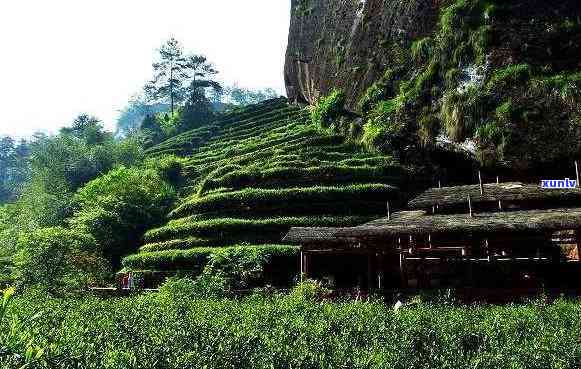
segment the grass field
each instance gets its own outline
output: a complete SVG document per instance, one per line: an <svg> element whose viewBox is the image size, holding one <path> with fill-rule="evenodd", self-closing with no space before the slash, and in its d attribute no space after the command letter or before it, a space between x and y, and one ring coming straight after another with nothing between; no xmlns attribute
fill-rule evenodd
<svg viewBox="0 0 581 369"><path fill-rule="evenodd" d="M16 297L0 321L0 368L215 368L219 369L258 368L334 369L338 368L457 369L469 368L514 369L580 368L581 362L581 301L563 301L548 304L543 302L503 306L456 306L444 304L423 304L394 311L391 307L378 302L320 302L306 298L309 294L295 290L290 295L254 296L236 299L192 299L174 291L123 298L101 299L91 297L60 299L30 295Z"/></svg>
<svg viewBox="0 0 581 369"><path fill-rule="evenodd" d="M293 226L344 226L357 225L369 220L384 216L387 201L397 202L401 196L400 189L407 177L407 171L390 157L370 153L335 134L326 132L312 123L308 111L288 104L285 99L275 99L226 114L210 124L176 136L148 150L149 157L162 157L168 154L183 156L180 199L171 212L165 225L148 231L139 252L126 258L123 264L127 270L136 269L156 270L177 269L167 260L179 260L178 265L187 268L188 255L195 255L200 248L226 247L243 243L248 247L269 244L280 244L282 237Z"/></svg>

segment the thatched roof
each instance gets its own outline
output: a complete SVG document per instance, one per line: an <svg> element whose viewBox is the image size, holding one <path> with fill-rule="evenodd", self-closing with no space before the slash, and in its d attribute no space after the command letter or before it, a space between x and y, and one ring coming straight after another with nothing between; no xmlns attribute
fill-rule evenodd
<svg viewBox="0 0 581 369"><path fill-rule="evenodd" d="M499 200L507 201L538 200L577 200L581 201L581 188L567 189L543 189L537 184L525 184L518 182L509 182L503 183L483 184L483 196L481 194L479 185L456 186L452 187L433 188L426 191L410 201L408 205L410 209L425 209L430 208L434 205L449 206L455 206L463 204L467 204L467 197L471 196L471 201L475 204L482 202L495 202Z"/></svg>
<svg viewBox="0 0 581 369"><path fill-rule="evenodd" d="M283 241L291 243L303 243L324 242L328 243L335 242L348 242L353 240L347 237L340 237L335 234L342 229L340 228L318 227L317 228L309 227L293 227L289 233L284 237Z"/></svg>
<svg viewBox="0 0 581 369"><path fill-rule="evenodd" d="M394 214L391 219L383 218L357 227L343 228L325 228L323 232L318 228L292 228L284 239L286 242L305 243L315 241L334 241L373 238L390 238L400 235L410 235L448 233L481 233L512 232L539 232L581 228L581 208L565 209L533 210L473 214L473 218L466 214L440 215L423 215L418 212L405 212Z"/></svg>

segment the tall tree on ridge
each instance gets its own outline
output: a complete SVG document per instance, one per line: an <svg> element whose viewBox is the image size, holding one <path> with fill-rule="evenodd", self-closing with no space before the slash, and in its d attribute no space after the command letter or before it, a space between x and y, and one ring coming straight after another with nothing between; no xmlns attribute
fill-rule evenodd
<svg viewBox="0 0 581 369"><path fill-rule="evenodd" d="M187 56L186 65L188 77L188 85L187 90L188 96L186 101L190 104L196 104L201 96L208 100L206 97L206 90L210 89L216 93L223 90L222 86L213 78L218 73L204 55L194 55Z"/></svg>
<svg viewBox="0 0 581 369"><path fill-rule="evenodd" d="M216 93L222 90L222 86L213 77L218 73L204 55L188 55L186 62L186 72L188 76L187 87L187 101L181 118L179 124L179 130L181 131L195 127L209 122L214 114L213 106L207 94L208 89Z"/></svg>
<svg viewBox="0 0 581 369"><path fill-rule="evenodd" d="M170 38L159 50L159 59L152 64L155 74L153 80L148 83L144 89L145 93L149 100L157 102L169 100L171 114L173 115L176 103L183 101L184 95L183 83L189 77L185 70L187 64L184 56L182 47L176 39Z"/></svg>

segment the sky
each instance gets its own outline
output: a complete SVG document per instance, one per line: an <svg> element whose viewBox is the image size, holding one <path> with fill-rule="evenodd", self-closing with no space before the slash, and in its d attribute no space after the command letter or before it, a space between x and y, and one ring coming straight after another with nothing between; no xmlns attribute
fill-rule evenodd
<svg viewBox="0 0 581 369"><path fill-rule="evenodd" d="M157 48L170 37L178 39L187 51L206 55L221 73L220 78L227 84L237 83L240 87L253 88L271 87L284 95L283 68L290 16L290 0L78 0L16 0L1 2L0 7L0 134L25 137L39 131L51 133L70 123L80 113L85 112L99 117L108 129L113 130L118 112L133 94L140 91L146 81L152 77L151 65Z"/></svg>

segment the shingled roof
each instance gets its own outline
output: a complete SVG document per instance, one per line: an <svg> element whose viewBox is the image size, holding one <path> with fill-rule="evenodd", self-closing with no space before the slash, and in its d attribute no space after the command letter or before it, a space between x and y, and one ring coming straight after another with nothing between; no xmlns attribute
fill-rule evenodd
<svg viewBox="0 0 581 369"><path fill-rule="evenodd" d="M367 238L394 237L400 235L450 233L487 233L498 232L551 231L581 228L581 208L572 208L568 209L532 210L473 214L472 218L467 214L439 215L429 215L419 212L403 212L394 214L390 219L385 218L376 220L361 226L345 228L292 228L283 240L288 242L299 243L306 243L314 241L329 241L356 240Z"/></svg>
<svg viewBox="0 0 581 369"><path fill-rule="evenodd" d="M525 184L518 182L483 184L483 194L481 194L480 185L471 185L436 188L432 188L424 192L409 202L407 206L411 209L428 209L435 205L446 206L457 206L466 203L469 195L473 204L485 202L495 202L499 200L507 201L532 200L581 200L581 188L565 189L545 189L536 184Z"/></svg>

